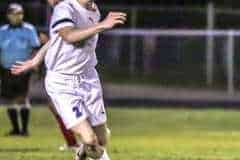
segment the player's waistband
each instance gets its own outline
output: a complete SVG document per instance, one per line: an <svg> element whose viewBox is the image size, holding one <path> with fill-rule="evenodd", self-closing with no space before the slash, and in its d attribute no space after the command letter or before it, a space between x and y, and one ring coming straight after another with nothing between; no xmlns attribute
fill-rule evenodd
<svg viewBox="0 0 240 160"><path fill-rule="evenodd" d="M87 79L91 73L96 72L95 69L96 68L91 68L86 70L85 69L82 73L76 74L72 74L62 73L54 71L48 70L46 74L46 76L59 79L67 79L71 80L82 79Z"/></svg>

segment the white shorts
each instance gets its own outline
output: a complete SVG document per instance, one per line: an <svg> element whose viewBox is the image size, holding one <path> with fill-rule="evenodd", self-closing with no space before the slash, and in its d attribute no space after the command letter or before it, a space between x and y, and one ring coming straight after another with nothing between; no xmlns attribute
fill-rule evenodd
<svg viewBox="0 0 240 160"><path fill-rule="evenodd" d="M48 70L45 80L45 87L58 113L61 117L67 128L70 129L75 126L80 122L87 119L89 120L92 126L97 126L106 123L107 118L106 117L106 111L105 111L101 84L98 75L97 71L93 68L80 75L67 75L54 72Z"/></svg>

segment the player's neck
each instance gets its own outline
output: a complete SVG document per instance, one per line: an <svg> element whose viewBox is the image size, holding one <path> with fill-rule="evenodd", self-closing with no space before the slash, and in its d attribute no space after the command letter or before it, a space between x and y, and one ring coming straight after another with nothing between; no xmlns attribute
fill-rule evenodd
<svg viewBox="0 0 240 160"><path fill-rule="evenodd" d="M79 4L80 2L80 6L81 5L86 8L87 8L88 3L84 2L81 0L77 0L78 2Z"/></svg>
<svg viewBox="0 0 240 160"><path fill-rule="evenodd" d="M83 0L84 1L80 0L77 0L80 5L88 10L92 11L96 11L97 9L96 10L96 5L95 5L93 0L87 2Z"/></svg>

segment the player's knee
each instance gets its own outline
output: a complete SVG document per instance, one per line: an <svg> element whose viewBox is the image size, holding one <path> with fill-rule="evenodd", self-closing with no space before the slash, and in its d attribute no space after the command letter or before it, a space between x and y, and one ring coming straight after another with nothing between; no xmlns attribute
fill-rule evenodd
<svg viewBox="0 0 240 160"><path fill-rule="evenodd" d="M83 138L84 143L88 145L97 145L98 144L98 140L96 135L94 134L90 134L86 136Z"/></svg>
<svg viewBox="0 0 240 160"><path fill-rule="evenodd" d="M86 145L85 148L85 152L87 157L94 159L100 159L102 156L104 152L104 148L98 145Z"/></svg>

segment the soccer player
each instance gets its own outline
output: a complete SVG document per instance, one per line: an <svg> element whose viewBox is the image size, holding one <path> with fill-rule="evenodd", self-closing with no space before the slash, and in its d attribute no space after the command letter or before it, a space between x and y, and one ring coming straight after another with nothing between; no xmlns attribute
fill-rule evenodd
<svg viewBox="0 0 240 160"><path fill-rule="evenodd" d="M34 49L40 46L40 44L36 30L34 26L30 24L23 21L24 15L24 11L22 5L15 3L13 3L8 6L7 13L7 18L10 24L3 25L0 29L0 53L1 75L1 96L9 101L11 105L7 108L8 116L12 125L12 129L8 135L18 135L27 136L29 132L28 133L28 128L30 113L30 106L29 101L27 96L30 76L30 72L25 74L17 76L11 74L10 70L12 65L17 61L24 61L31 58ZM21 120L22 126L21 130L18 119L19 114ZM20 114L18 113L18 109L20 110Z"/></svg>
<svg viewBox="0 0 240 160"><path fill-rule="evenodd" d="M51 20L50 33L51 34L50 47L45 58L45 62L48 70L45 82L46 89L54 104L58 112L64 121L66 126L80 136L84 145L81 145L76 155L76 159L84 159L87 157L95 159L108 160L109 158L104 148L105 148L107 141L107 135L106 114L103 101L101 84L95 69L97 62L95 51L98 38L98 34L106 30L110 29L119 24L123 24L126 20L126 14L119 12L110 12L106 19L100 22L100 14L95 4L90 0L65 0L56 6Z"/></svg>
<svg viewBox="0 0 240 160"><path fill-rule="evenodd" d="M29 72L29 71L39 67L39 66L43 61L46 54L47 50L49 47L49 42L46 42L45 44L37 53L33 58L26 61L19 61L15 64L13 65L11 69L11 73L15 75L18 75ZM54 116L57 121L62 134L66 142L67 143L63 145L58 148L62 151L70 149L74 149L79 146L77 139L75 137L74 133L70 130L66 129L66 128L61 118L55 110L52 104L53 103L49 103L49 107ZM49 5L53 7L61 0L48 0ZM46 36L44 36L44 41L46 41Z"/></svg>
<svg viewBox="0 0 240 160"><path fill-rule="evenodd" d="M45 58L45 62L47 69L47 73L45 81L45 85L47 92L51 98L58 112L64 121L67 128L72 130L76 134L80 135L83 144L79 149L76 159L83 159L88 158L105 160L109 159L105 149L107 141L107 135L106 112L104 106L101 84L95 66L97 65L97 61L95 51L98 39L98 34L106 30L110 29L119 24L123 24L126 20L126 14L119 12L110 12L106 19L100 22L100 14L95 4L92 0L64 0L64 1L55 6L52 18L51 19L50 34L51 36L50 47Z"/></svg>

